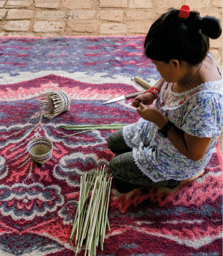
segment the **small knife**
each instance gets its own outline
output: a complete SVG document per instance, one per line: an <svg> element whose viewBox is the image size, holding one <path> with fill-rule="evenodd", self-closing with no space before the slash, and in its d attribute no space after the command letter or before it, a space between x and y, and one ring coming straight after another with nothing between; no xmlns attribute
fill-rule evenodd
<svg viewBox="0 0 223 256"><path fill-rule="evenodd" d="M145 91L140 91L130 94L125 95L115 98L112 99L107 101L107 102L102 103L102 104L106 104L115 102L120 101L126 99L134 98L140 94L141 94Z"/></svg>

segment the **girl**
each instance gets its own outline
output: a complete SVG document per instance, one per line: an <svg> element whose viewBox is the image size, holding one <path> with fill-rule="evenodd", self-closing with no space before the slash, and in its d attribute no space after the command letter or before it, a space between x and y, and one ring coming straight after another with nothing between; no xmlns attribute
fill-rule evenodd
<svg viewBox="0 0 223 256"><path fill-rule="evenodd" d="M218 65L209 53L209 37L215 39L219 37L222 31L219 20L214 17L207 16L200 18L198 12L189 11L189 6L182 6L180 10L171 9L155 21L148 32L144 43L145 55L152 60L161 76L155 86L135 98L132 104L141 117L139 121L111 134L108 139L108 146L111 151L118 155L111 160L109 166L111 172L118 180L141 186L149 185L174 187L192 180L203 174L204 170L210 159L223 125L223 78Z"/></svg>

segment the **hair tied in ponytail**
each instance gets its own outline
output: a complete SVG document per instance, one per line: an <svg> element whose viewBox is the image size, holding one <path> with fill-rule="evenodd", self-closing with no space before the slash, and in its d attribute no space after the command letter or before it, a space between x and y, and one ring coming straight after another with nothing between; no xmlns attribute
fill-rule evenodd
<svg viewBox="0 0 223 256"><path fill-rule="evenodd" d="M187 5L183 5L180 9L178 16L180 18L188 19L187 18L189 17L190 11L190 7Z"/></svg>

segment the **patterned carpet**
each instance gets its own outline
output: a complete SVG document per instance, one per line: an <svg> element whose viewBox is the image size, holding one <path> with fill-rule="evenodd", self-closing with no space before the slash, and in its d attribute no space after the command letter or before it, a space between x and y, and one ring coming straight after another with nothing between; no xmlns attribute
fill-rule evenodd
<svg viewBox="0 0 223 256"><path fill-rule="evenodd" d="M20 255L27 256L75 256L75 248L68 243L79 196L79 181L82 174L109 163L113 155L107 147L106 139L112 130L101 130L69 137L61 137L72 132L60 129L61 124L94 124L119 122L124 123L132 123L138 119L138 115L131 105L131 100L123 101L106 105L101 105L105 100L143 89L131 79L136 75L153 84L160 77L153 65L143 54L143 36L127 37L103 37L21 38L1 38L0 71L0 199L0 256ZM182 256L222 256L222 160L219 142L203 176L191 183L176 189L139 188L127 193L120 193L113 183L111 194L109 213L111 232L107 231L103 250L97 249L97 255L122 256ZM58 89L63 90L72 96L71 110L51 120L41 118L38 99L40 93ZM39 136L45 136L54 143L53 156L43 167L32 161L26 149L27 143L32 139ZM80 250L79 255L83 256L85 252Z"/></svg>

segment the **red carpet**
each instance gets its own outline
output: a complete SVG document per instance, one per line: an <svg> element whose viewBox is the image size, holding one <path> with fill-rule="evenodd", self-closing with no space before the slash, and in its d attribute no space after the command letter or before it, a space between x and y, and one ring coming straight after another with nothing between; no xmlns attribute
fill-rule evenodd
<svg viewBox="0 0 223 256"><path fill-rule="evenodd" d="M106 100L129 93L135 92L138 87L131 79L132 76L138 76L150 82L157 80L159 76L151 62L143 56L143 37L116 37L68 38L1 38L0 73L0 218L0 256L12 255L49 256L68 256L75 255L75 248L68 243L79 197L79 185L80 177L83 173L108 164L113 155L107 147L107 138L111 130L95 131L64 138L62 136L73 132L61 130L60 125L67 124L133 123L140 117L130 105L131 100L102 105ZM111 232L107 231L103 251L98 248L97 255L122 256L179 256L222 256L222 161L218 144L203 176L181 188L169 189L139 188L124 194L118 193L114 183L112 188L109 213ZM63 90L72 96L71 110L51 120L41 119L38 98L40 93L58 89ZM41 167L31 160L26 148L28 142L39 135L49 138L54 144L53 157ZM80 255L84 255L84 251L80 251Z"/></svg>

